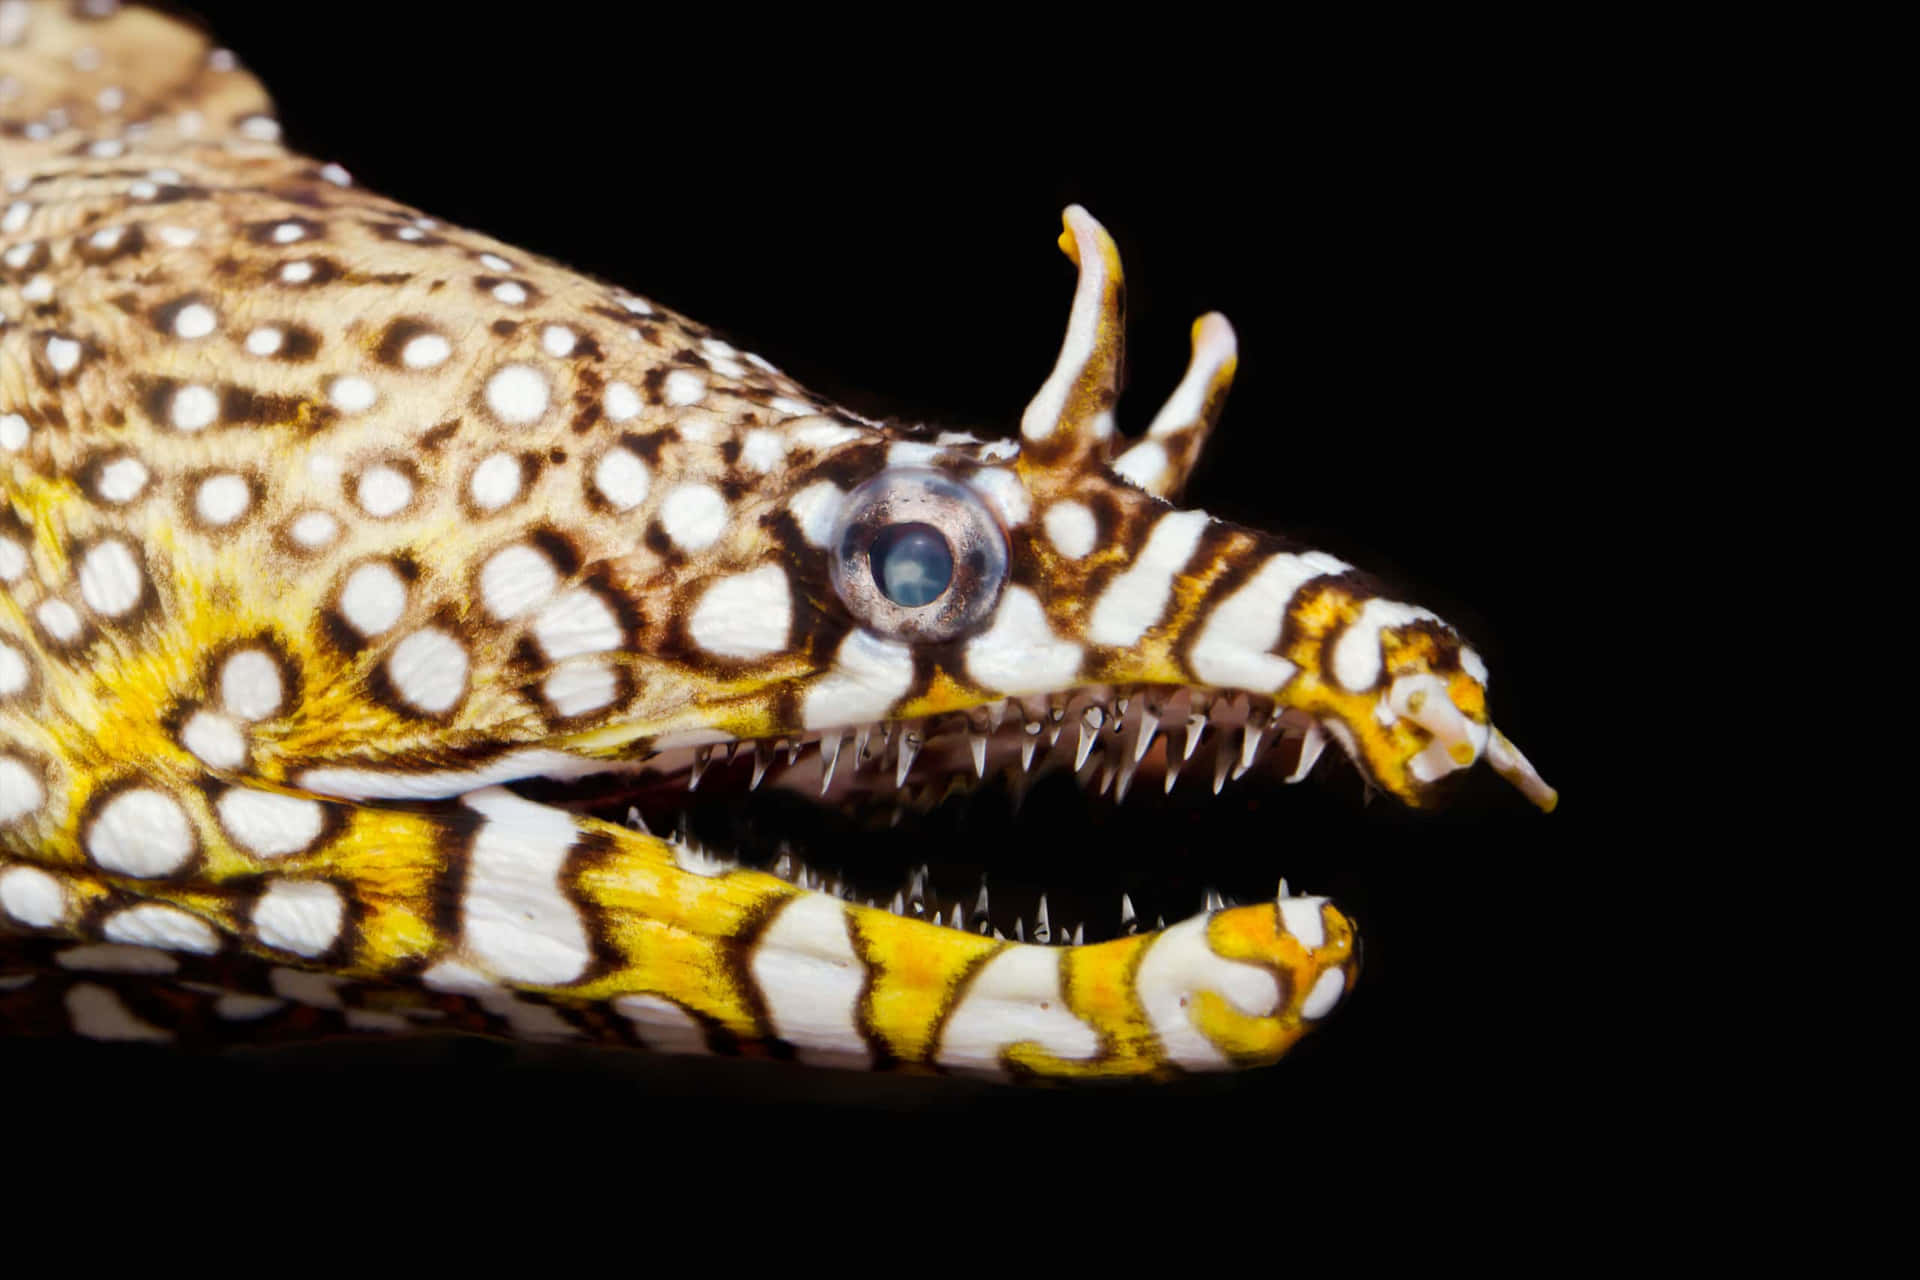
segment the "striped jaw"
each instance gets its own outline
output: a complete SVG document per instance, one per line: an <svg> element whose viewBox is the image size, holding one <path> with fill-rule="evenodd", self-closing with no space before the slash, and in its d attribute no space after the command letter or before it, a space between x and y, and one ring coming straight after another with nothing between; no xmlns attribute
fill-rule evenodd
<svg viewBox="0 0 1920 1280"><path fill-rule="evenodd" d="M1114 893L1097 907L952 880L903 835L880 872L845 861L852 827L801 850L719 843L683 810L770 794L785 810L890 818L1004 775L1013 789L1054 771L1123 801L1135 787L1207 795L1248 771L1297 780L1336 742L1375 787L1415 805L1483 756L1545 809L1554 795L1488 719L1484 665L1449 627L1330 557L1172 505L1222 404L1236 359L1232 331L1218 315L1197 322L1190 371L1142 438L1117 447L1120 271L1112 239L1076 206L1061 244L1081 269L1063 351L1011 440L881 426L809 394L767 362L661 306L358 189L345 170L285 151L260 85L200 35L148 11L6 3L0 30L0 465L0 1030L70 1029L98 1039L220 1039L437 1029L1025 1076L1153 1075L1268 1063L1332 1008L1354 979L1354 929L1321 898L1163 904ZM978 861L1018 866L1019 840Z"/></svg>

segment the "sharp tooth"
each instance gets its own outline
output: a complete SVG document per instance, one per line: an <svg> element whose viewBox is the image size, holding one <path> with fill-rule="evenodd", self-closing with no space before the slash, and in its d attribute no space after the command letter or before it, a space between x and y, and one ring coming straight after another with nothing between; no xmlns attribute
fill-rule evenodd
<svg viewBox="0 0 1920 1280"><path fill-rule="evenodd" d="M1022 740L1020 749L1021 767L1023 772L1030 771L1038 742L1036 737L1027 737Z"/></svg>
<svg viewBox="0 0 1920 1280"><path fill-rule="evenodd" d="M1072 945L1079 946L1084 944L1084 921L1076 925L1072 937Z"/></svg>
<svg viewBox="0 0 1920 1280"><path fill-rule="evenodd" d="M1183 750L1183 762L1191 760L1198 747L1208 720L1208 714L1204 701L1197 697L1189 714Z"/></svg>
<svg viewBox="0 0 1920 1280"><path fill-rule="evenodd" d="M772 743L762 740L755 744L754 761L749 790L758 788L774 758L776 748Z"/></svg>
<svg viewBox="0 0 1920 1280"><path fill-rule="evenodd" d="M625 825L631 829L651 835L652 833L645 822L640 810L634 806L630 806L627 812Z"/></svg>
<svg viewBox="0 0 1920 1280"><path fill-rule="evenodd" d="M1225 905L1222 897L1217 889L1209 887L1204 892L1204 910L1209 913L1222 909Z"/></svg>
<svg viewBox="0 0 1920 1280"><path fill-rule="evenodd" d="M1141 715L1133 752L1133 759L1137 764L1151 749L1158 731L1159 717L1157 709L1143 701Z"/></svg>
<svg viewBox="0 0 1920 1280"><path fill-rule="evenodd" d="M1097 724L1091 726L1083 716L1073 768L1076 773L1083 767L1097 738Z"/></svg>
<svg viewBox="0 0 1920 1280"><path fill-rule="evenodd" d="M1308 725L1302 737L1298 764L1286 780L1290 783L1297 782L1303 779L1314 766L1327 745L1328 736L1318 723Z"/></svg>
<svg viewBox="0 0 1920 1280"><path fill-rule="evenodd" d="M1251 767L1260 750L1263 737L1263 729L1250 720L1243 728L1243 733L1239 759L1232 776L1237 779L1246 773Z"/></svg>
<svg viewBox="0 0 1920 1280"><path fill-rule="evenodd" d="M1037 943L1045 944L1051 941L1051 929L1046 896L1043 892L1040 898L1036 915L1036 921L1033 932L1033 940Z"/></svg>
<svg viewBox="0 0 1920 1280"><path fill-rule="evenodd" d="M835 729L829 738L823 739L821 745L822 777L820 793L824 796L831 786L843 743L843 733Z"/></svg>
<svg viewBox="0 0 1920 1280"><path fill-rule="evenodd" d="M1115 795L1115 804L1124 802L1134 776L1137 764L1137 757L1122 760L1116 780Z"/></svg>
<svg viewBox="0 0 1920 1280"><path fill-rule="evenodd" d="M688 778L688 788L690 792L696 789L712 758L713 747L695 748Z"/></svg>
<svg viewBox="0 0 1920 1280"><path fill-rule="evenodd" d="M1128 894L1123 893L1121 904L1120 919L1120 928L1123 935L1130 936L1138 932L1135 909Z"/></svg>
<svg viewBox="0 0 1920 1280"><path fill-rule="evenodd" d="M984 878L981 883L974 908L975 916L984 917L989 913L989 892Z"/></svg>
<svg viewBox="0 0 1920 1280"><path fill-rule="evenodd" d="M1013 937L1016 942L1025 942L1024 928L1023 923L1021 918L1017 917L1013 927Z"/></svg>
<svg viewBox="0 0 1920 1280"><path fill-rule="evenodd" d="M917 728L904 730L901 735L896 763L896 788L903 787L923 742L921 735Z"/></svg>
<svg viewBox="0 0 1920 1280"><path fill-rule="evenodd" d="M1007 936L997 928L992 929L992 937L998 941L1005 941Z"/></svg>
<svg viewBox="0 0 1920 1280"><path fill-rule="evenodd" d="M987 724L990 732L998 732L1011 708L1011 700L1002 700L992 704L987 709Z"/></svg>
<svg viewBox="0 0 1920 1280"><path fill-rule="evenodd" d="M1279 880L1278 885L1277 900L1283 900L1287 899L1291 896L1288 884L1284 877Z"/></svg>
<svg viewBox="0 0 1920 1280"><path fill-rule="evenodd" d="M969 734L972 757L977 777L984 779L986 775L986 760L988 740L987 736L983 733L974 732Z"/></svg>
<svg viewBox="0 0 1920 1280"><path fill-rule="evenodd" d="M914 871L907 892L910 902L920 903L924 900L926 892L926 884L929 868L924 864Z"/></svg>
<svg viewBox="0 0 1920 1280"><path fill-rule="evenodd" d="M1164 917L1164 915L1157 915L1155 925L1156 931L1164 931L1166 927Z"/></svg>
<svg viewBox="0 0 1920 1280"><path fill-rule="evenodd" d="M903 915L905 911L905 902L901 892L896 891L888 907L889 911L896 915Z"/></svg>
<svg viewBox="0 0 1920 1280"><path fill-rule="evenodd" d="M1167 755L1164 783L1164 793L1170 794L1181 773L1184 761L1175 758L1171 751Z"/></svg>
<svg viewBox="0 0 1920 1280"><path fill-rule="evenodd" d="M873 726L863 724L856 729L855 740L855 752L854 767L857 771L871 761L873 754L869 748L869 742Z"/></svg>
<svg viewBox="0 0 1920 1280"><path fill-rule="evenodd" d="M1213 784L1213 791L1216 796L1221 793L1234 763L1234 756L1224 740L1218 740L1216 744L1216 757Z"/></svg>
<svg viewBox="0 0 1920 1280"><path fill-rule="evenodd" d="M790 853L782 852L773 864L772 873L777 877L783 880L791 880L793 876L794 861Z"/></svg>
<svg viewBox="0 0 1920 1280"><path fill-rule="evenodd" d="M933 915L931 923L937 926L945 927L945 923L942 910L937 909Z"/></svg>

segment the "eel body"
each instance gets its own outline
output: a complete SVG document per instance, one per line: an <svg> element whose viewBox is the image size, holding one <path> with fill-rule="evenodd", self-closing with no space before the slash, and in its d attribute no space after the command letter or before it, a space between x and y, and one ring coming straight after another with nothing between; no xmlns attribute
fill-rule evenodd
<svg viewBox="0 0 1920 1280"><path fill-rule="evenodd" d="M1122 276L1112 239L1083 209L1068 209L1061 244L1080 272L1058 365L1004 439L877 424L808 393L767 362L652 301L361 190L343 168L283 148L267 95L235 57L183 23L142 9L7 1L0 21L0 1032L184 1042L445 1030L1024 1078L1153 1075L1267 1064L1333 1009L1354 980L1356 933L1334 904L1288 893L1150 928L1130 915L1091 942L1040 914L1006 922L986 896L940 902L909 872L889 902L788 857L760 867L644 820L634 795L767 785L842 807L941 794L974 778L1067 769L1098 790L1225 784L1252 770L1299 778L1332 745L1379 790L1415 806L1483 759L1549 809L1554 795L1488 718L1485 665L1448 625L1332 556L1175 505L1235 370L1234 333L1217 314L1195 323L1189 372L1142 437L1115 432Z"/></svg>

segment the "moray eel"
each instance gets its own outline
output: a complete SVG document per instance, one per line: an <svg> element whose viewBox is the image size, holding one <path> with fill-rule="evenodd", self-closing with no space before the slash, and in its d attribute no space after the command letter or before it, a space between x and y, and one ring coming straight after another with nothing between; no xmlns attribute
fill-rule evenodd
<svg viewBox="0 0 1920 1280"><path fill-rule="evenodd" d="M1097 933L993 902L987 887L942 900L923 867L876 894L814 865L830 848L744 862L673 824L674 797L775 790L841 811L923 808L984 778L1066 771L1121 798L1142 779L1217 789L1250 769L1298 779L1333 743L1378 791L1424 806L1451 775L1486 760L1544 809L1555 796L1488 718L1485 665L1451 628L1334 557L1173 505L1226 396L1237 353L1222 316L1197 321L1188 373L1140 439L1115 433L1123 280L1113 240L1084 209L1068 208L1060 244L1079 271L1058 363L1006 439L877 424L810 394L767 362L658 304L359 189L345 170L285 150L262 86L195 29L142 9L7 1L0 21L0 1029L117 1041L232 1042L358 1033L456 1031L1014 1078L1160 1076L1270 1063L1333 1009L1355 980L1357 935L1331 902L1289 893L1148 928L1127 897Z"/></svg>

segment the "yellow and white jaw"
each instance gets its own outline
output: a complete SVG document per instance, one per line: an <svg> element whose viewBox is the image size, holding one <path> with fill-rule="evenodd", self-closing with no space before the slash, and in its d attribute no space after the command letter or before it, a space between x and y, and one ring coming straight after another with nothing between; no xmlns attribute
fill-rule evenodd
<svg viewBox="0 0 1920 1280"><path fill-rule="evenodd" d="M699 829L665 839L690 797L736 809L758 790L834 812L934 814L958 792L1063 772L1119 802L1145 786L1210 794L1246 774L1298 781L1334 742L1377 789L1417 805L1483 757L1544 809L1555 796L1488 718L1485 665L1450 627L1334 558L1173 505L1224 402L1238 354L1224 317L1198 320L1188 374L1139 440L1117 433L1121 276L1114 243L1084 209L1068 209L1062 245L1081 270L1060 359L1008 439L884 427L816 397L761 359L663 307L359 189L344 170L285 150L261 86L201 35L149 11L9 3L0 53L0 594L0 1028L122 1040L215 1041L438 1029L1017 1077L1162 1074L1267 1063L1331 1010L1354 980L1355 931L1331 904L1285 892L1242 907L1206 896L1152 931L1124 893L1095 920L913 870L914 825L901 829L893 884L863 885L836 849L704 849Z"/></svg>

